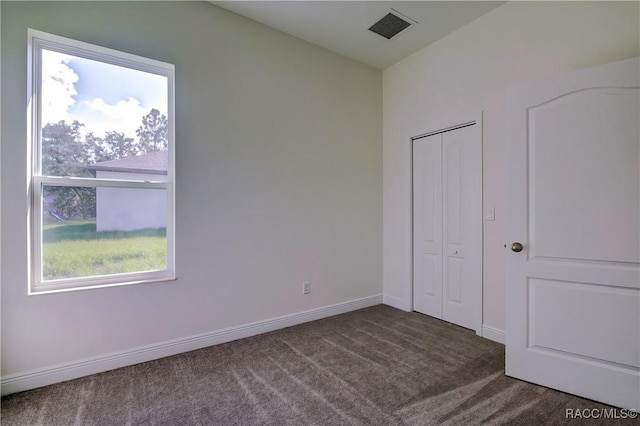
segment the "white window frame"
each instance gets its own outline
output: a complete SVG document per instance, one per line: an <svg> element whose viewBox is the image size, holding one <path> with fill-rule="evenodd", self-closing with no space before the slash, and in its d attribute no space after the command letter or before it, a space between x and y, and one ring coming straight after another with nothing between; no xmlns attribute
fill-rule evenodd
<svg viewBox="0 0 640 426"><path fill-rule="evenodd" d="M28 29L28 95L30 110L28 128L30 144L30 171L29 175L30 219L29 287L28 294L37 294L112 286L175 280L175 177L174 162L175 140L174 65L167 63L35 30ZM41 54L43 49L93 60L163 76L167 78L168 110L168 168L166 181L50 176L42 175L41 164L41 133L42 129L41 86L42 81ZM167 199L167 269L148 271L51 280L43 280L42 274L43 226L43 189L46 185L103 188L162 189L166 191Z"/></svg>

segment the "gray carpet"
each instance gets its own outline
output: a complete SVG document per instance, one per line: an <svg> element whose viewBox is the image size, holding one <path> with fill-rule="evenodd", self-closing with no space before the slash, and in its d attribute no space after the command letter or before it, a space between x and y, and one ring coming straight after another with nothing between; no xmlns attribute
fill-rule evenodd
<svg viewBox="0 0 640 426"><path fill-rule="evenodd" d="M471 331L416 313L407 313L381 305L258 336L8 396L2 399L1 420L4 425L356 425L507 424L535 425L581 423L565 420L565 408L608 408L603 405L504 376L504 346L477 336ZM589 419L588 425L612 423ZM637 424L629 420L621 420L620 424Z"/></svg>

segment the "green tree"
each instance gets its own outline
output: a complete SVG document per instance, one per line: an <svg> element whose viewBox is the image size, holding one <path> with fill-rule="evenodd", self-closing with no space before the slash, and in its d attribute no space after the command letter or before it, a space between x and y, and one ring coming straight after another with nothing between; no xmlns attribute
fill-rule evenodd
<svg viewBox="0 0 640 426"><path fill-rule="evenodd" d="M85 138L85 147L89 161L89 163L93 163L138 155L140 152L140 148L133 138L127 137L124 133L113 131L108 131L105 135L105 139L97 137L92 133L88 133Z"/></svg>
<svg viewBox="0 0 640 426"><path fill-rule="evenodd" d="M91 164L98 162L103 161L114 159L111 155L111 151L102 138L96 136L91 132L86 134L85 139L85 144L86 148L89 152L88 159L88 163Z"/></svg>
<svg viewBox="0 0 640 426"><path fill-rule="evenodd" d="M110 131L105 134L105 143L111 147L111 152L113 159L123 158L125 157L134 156L140 153L138 144L136 144L134 139L126 136L124 133L114 131Z"/></svg>
<svg viewBox="0 0 640 426"><path fill-rule="evenodd" d="M84 125L76 121L69 124L64 121L46 124L42 130L41 136L42 140L41 147L41 166L43 174L57 176L91 177L92 173L88 170L86 166L90 158L87 142L82 140L80 130ZM95 188L60 186L46 186L43 193L45 212L54 213L59 215L66 219L89 219L95 217Z"/></svg>
<svg viewBox="0 0 640 426"><path fill-rule="evenodd" d="M53 124L47 124L43 127L41 136L42 140L41 165L43 174L47 175L62 176L89 176L86 166L88 157L85 143L81 140L80 129L84 125L76 121L68 125L64 120Z"/></svg>
<svg viewBox="0 0 640 426"><path fill-rule="evenodd" d="M168 145L168 122L167 117L154 107L149 113L142 118L142 125L135 131L139 139L139 148L141 153L155 152L157 151L166 150Z"/></svg>
<svg viewBox="0 0 640 426"><path fill-rule="evenodd" d="M56 215L61 217L66 220L87 220L95 218L96 212L96 189L88 187L47 186L46 186L43 191L44 210L43 218L46 222L53 221Z"/></svg>

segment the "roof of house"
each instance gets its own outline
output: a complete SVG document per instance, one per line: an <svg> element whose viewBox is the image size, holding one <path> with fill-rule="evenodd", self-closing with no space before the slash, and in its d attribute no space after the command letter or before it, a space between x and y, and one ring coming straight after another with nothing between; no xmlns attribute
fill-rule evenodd
<svg viewBox="0 0 640 426"><path fill-rule="evenodd" d="M130 173L137 173L163 175L167 175L168 165L168 152L165 150L128 157L100 162L86 166L90 169L98 171L108 171Z"/></svg>

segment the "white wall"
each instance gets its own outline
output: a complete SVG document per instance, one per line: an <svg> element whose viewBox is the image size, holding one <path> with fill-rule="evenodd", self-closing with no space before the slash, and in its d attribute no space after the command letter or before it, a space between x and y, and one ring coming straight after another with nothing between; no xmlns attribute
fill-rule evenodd
<svg viewBox="0 0 640 426"><path fill-rule="evenodd" d="M167 224L167 199L165 190L116 188L96 188L96 231L128 231L149 228L165 228ZM167 180L165 175L152 175L140 173L128 173L108 171L96 171L96 178L114 179Z"/></svg>
<svg viewBox="0 0 640 426"><path fill-rule="evenodd" d="M383 159L383 283L385 299L399 307L410 308L411 278L411 193L410 137L456 123L483 110L484 206L496 208L496 221L484 223L484 324L499 331L505 329L505 248L505 150L507 142L504 135L505 90L510 83L537 78L629 58L639 54L639 11L637 2L516 2L503 5L448 36L384 71L383 78L384 116Z"/></svg>
<svg viewBox="0 0 640 426"><path fill-rule="evenodd" d="M208 4L192 2L1 2L2 9L2 165L2 284L2 373L5 377L137 348L348 301L382 294L382 73ZM32 296L27 296L27 229L26 52L28 27L172 63L176 65L176 281ZM303 295L301 287L304 280L311 280L311 295Z"/></svg>

